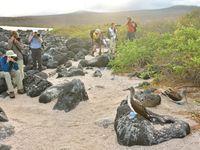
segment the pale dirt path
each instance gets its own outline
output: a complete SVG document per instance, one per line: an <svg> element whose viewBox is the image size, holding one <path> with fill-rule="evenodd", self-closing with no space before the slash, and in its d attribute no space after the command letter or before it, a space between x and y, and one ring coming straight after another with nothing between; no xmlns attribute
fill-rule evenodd
<svg viewBox="0 0 200 150"><path fill-rule="evenodd" d="M141 80L135 78L131 79L124 77L115 76L115 80L111 80L112 76L110 70L102 70L103 75L102 78L95 78L90 75L95 71L88 70L88 74L82 77L64 78L56 79L54 75L49 80L55 84L61 83L66 80L70 80L74 78L80 78L84 83L89 96L89 100L81 103L73 110L67 113L63 111L58 111L52 110L56 100L48 104L40 104L38 101L38 97L34 98L27 97L26 95L16 95L16 99L12 100L8 98L0 100L0 105L6 113L12 125L15 126L15 134L0 142L4 144L12 145L13 150L127 150L160 149L171 149L175 150L184 149L184 150L189 149L200 150L200 132L190 135L183 139L174 139L155 146L148 147L140 146L127 147L121 146L117 143L115 131L112 125L105 129L96 125L95 122L100 119L106 118L110 118L114 120L117 108L122 100L125 98L128 93L121 90L132 85L134 86L141 82ZM183 110L187 109L187 106L180 106L173 103L166 99L165 98L160 106L150 109L162 114L172 114L171 112ZM192 125L195 123L181 116L177 116L187 121ZM104 86L104 88L98 88L96 85Z"/></svg>

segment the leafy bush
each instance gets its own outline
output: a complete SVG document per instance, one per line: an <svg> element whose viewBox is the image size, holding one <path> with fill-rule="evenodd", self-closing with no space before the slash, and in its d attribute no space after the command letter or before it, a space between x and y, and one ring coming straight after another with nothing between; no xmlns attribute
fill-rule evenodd
<svg viewBox="0 0 200 150"><path fill-rule="evenodd" d="M117 49L117 53L114 60L111 63L115 72L128 72L132 71L137 66L143 67L148 64L155 65L159 65L167 67L172 75L176 75L184 79L200 83L200 49L200 18L199 11L194 11L180 19L175 26L175 30L173 31L163 33L159 32L155 32L143 31L143 36L131 42L125 42L119 45Z"/></svg>

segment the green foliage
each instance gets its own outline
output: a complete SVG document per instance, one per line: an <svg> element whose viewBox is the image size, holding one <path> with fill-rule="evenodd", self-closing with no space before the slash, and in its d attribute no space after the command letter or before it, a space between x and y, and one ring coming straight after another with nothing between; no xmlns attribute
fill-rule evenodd
<svg viewBox="0 0 200 150"><path fill-rule="evenodd" d="M165 66L169 68L173 74L186 79L187 78L192 80L192 78L185 77L188 70L194 70L193 73L197 73L200 67L200 18L199 11L192 11L191 13L186 15L179 20L172 30L166 30L169 32L163 32L159 31L160 28L154 31L155 32L150 32L149 28L143 31L141 37L136 39L132 42L125 42L120 45L117 49L117 53L114 60L111 63L115 72L127 72L131 71L138 66L142 67L148 64L154 65L160 65ZM199 76L199 74L193 75L196 81Z"/></svg>
<svg viewBox="0 0 200 150"><path fill-rule="evenodd" d="M177 25L181 25L185 27L193 27L197 29L200 29L200 10L198 9L193 10L191 13L189 13L184 16L182 16L179 20L179 24Z"/></svg>

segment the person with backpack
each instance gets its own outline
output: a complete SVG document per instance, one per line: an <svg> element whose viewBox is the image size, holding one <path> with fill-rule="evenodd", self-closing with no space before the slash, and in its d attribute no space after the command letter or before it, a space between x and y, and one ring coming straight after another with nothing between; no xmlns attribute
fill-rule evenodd
<svg viewBox="0 0 200 150"><path fill-rule="evenodd" d="M15 80L17 87L18 90L17 91L18 94L24 94L24 90L22 80L20 71L18 66L17 59L18 59L17 54L15 54L12 50L8 50L5 55L3 54L1 54L0 59L0 78L4 78L6 82L7 87L9 92L9 97L11 98L15 98L14 88L12 83L12 79Z"/></svg>
<svg viewBox="0 0 200 150"><path fill-rule="evenodd" d="M40 35L37 31L33 32L32 31L31 35L30 35L28 40L30 44L30 48L32 53L33 64L33 68L34 70L39 69L37 70L41 71L45 68L42 67L42 43L43 41ZM37 66L38 63L38 68Z"/></svg>
<svg viewBox="0 0 200 150"><path fill-rule="evenodd" d="M108 30L108 37L110 40L110 50L113 55L115 52L116 45L117 35L117 31L115 23L111 23L111 26Z"/></svg>
<svg viewBox="0 0 200 150"><path fill-rule="evenodd" d="M21 78L24 79L24 68L23 55L22 50L23 52L24 44L21 42L20 41L19 33L15 31L13 31L12 30L11 35L8 41L7 49L9 50L13 50L13 51L17 56L18 60L17 61L21 75Z"/></svg>
<svg viewBox="0 0 200 150"><path fill-rule="evenodd" d="M134 37L135 39L135 34L137 26L136 22L133 21L131 17L128 17L127 19L128 21L126 25L127 25L127 40L133 41Z"/></svg>
<svg viewBox="0 0 200 150"><path fill-rule="evenodd" d="M99 55L101 55L102 51L101 53L102 45L102 34L100 29L95 29L97 30L92 30L90 33L90 34L92 41L92 48L91 55L94 56L94 53L96 52L97 46L99 49Z"/></svg>

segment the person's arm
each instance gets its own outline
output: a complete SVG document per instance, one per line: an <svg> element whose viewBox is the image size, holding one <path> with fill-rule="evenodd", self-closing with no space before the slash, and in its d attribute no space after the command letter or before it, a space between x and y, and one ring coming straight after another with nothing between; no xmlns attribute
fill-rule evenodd
<svg viewBox="0 0 200 150"><path fill-rule="evenodd" d="M13 68L14 70L18 70L19 68L18 64L15 62L13 64Z"/></svg>
<svg viewBox="0 0 200 150"><path fill-rule="evenodd" d="M8 48L8 50L12 49L13 45L13 39L12 38L8 40L7 50Z"/></svg>
<svg viewBox="0 0 200 150"><path fill-rule="evenodd" d="M14 40L14 44L16 45L18 49L22 50L24 48L24 44L16 40Z"/></svg>
<svg viewBox="0 0 200 150"><path fill-rule="evenodd" d="M41 44L43 41L41 37L38 37L38 39L40 42Z"/></svg>
<svg viewBox="0 0 200 150"><path fill-rule="evenodd" d="M33 32L29 37L28 42L31 43L33 36Z"/></svg>
<svg viewBox="0 0 200 150"><path fill-rule="evenodd" d="M0 60L0 62L1 70L5 72L9 72L10 65L9 64L7 61L6 57L2 57Z"/></svg>

